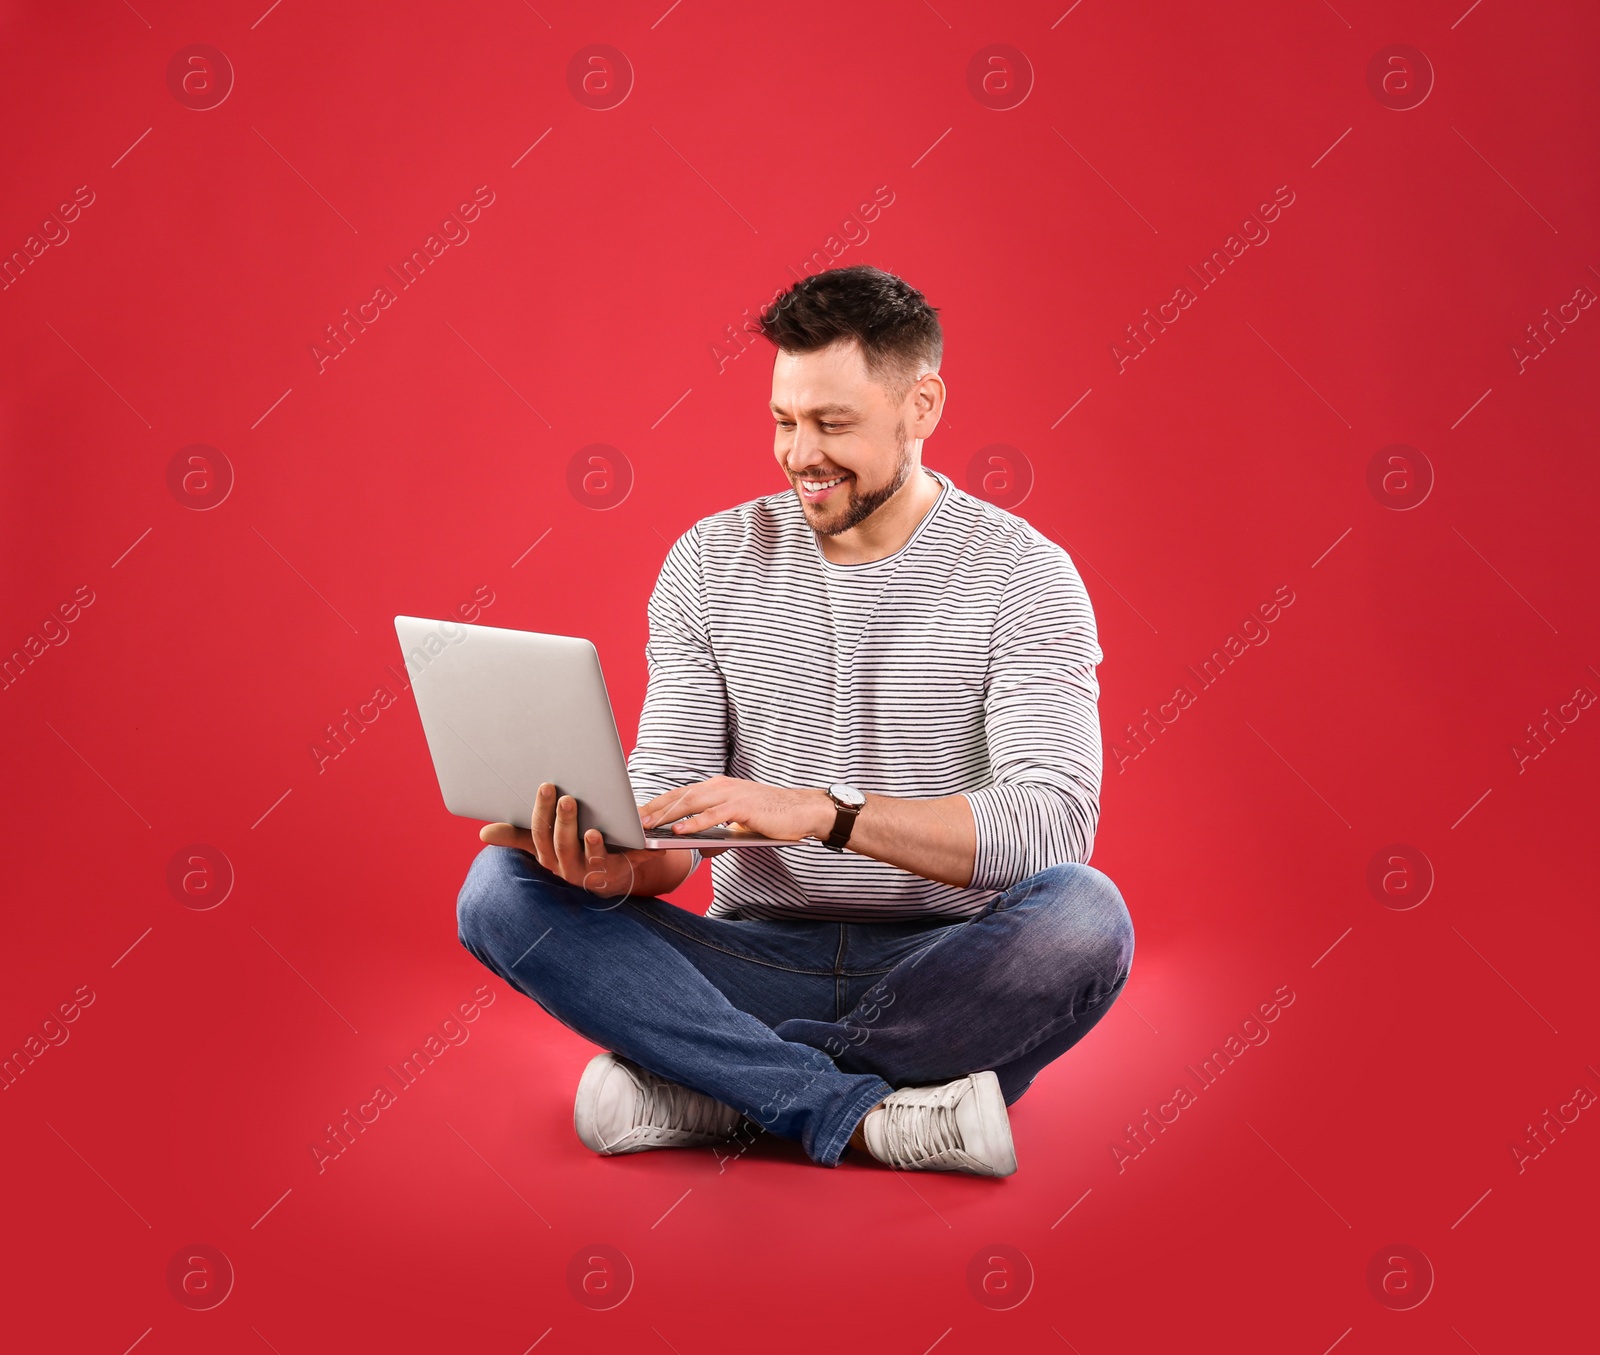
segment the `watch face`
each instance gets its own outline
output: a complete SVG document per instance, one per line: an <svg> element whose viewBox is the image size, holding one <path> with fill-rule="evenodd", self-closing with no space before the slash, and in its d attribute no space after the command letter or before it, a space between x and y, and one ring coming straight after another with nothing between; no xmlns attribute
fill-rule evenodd
<svg viewBox="0 0 1600 1355"><path fill-rule="evenodd" d="M829 793L837 800L848 806L859 809L865 806L865 794L853 786L842 783L837 783L829 787Z"/></svg>

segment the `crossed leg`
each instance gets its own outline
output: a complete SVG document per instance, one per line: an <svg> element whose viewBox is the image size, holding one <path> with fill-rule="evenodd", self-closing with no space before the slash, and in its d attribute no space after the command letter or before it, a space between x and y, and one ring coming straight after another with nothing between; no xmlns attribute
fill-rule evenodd
<svg viewBox="0 0 1600 1355"><path fill-rule="evenodd" d="M938 1084L981 1070L995 1071L1008 1106L1026 1091L1040 1070L1080 1041L1108 1010L1127 982L1134 949L1132 924L1120 893L1105 874L1076 862L1048 869L1003 892L984 914L970 921L940 928L869 986L843 1019L829 1022L793 1018L777 1024L777 1034L827 1050L842 1070L877 1074L896 1087Z"/></svg>
<svg viewBox="0 0 1600 1355"><path fill-rule="evenodd" d="M458 898L458 935L469 952L575 1032L662 1077L714 1097L770 1131L799 1141L812 1160L833 1166L865 1113L898 1086L928 1085L986 1069L996 1071L1008 1104L1021 1095L1041 1068L1076 1043L1099 1020L1125 984L1133 950L1132 927L1120 895L1106 876L1083 864L1051 868L1007 890L976 920L942 926L707 919L655 898L597 899L546 870L527 852L486 846L475 859Z"/></svg>

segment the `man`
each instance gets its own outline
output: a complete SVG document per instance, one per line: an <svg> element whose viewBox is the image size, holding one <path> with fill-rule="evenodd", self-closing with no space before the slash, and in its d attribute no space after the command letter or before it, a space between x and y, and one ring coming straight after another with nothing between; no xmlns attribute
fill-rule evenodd
<svg viewBox="0 0 1600 1355"><path fill-rule="evenodd" d="M772 390L776 461L790 488L704 518L672 544L649 603L648 687L629 769L644 823L688 832L730 821L799 846L709 850L715 900L704 917L661 901L700 864L696 850L608 852L595 830L579 841L574 800L542 785L528 830L489 824L457 902L460 940L480 961L602 1050L580 1079L574 1114L579 1139L599 1154L730 1142L754 1126L800 1141L811 1160L833 1166L850 1145L893 1167L1010 1175L1016 1164L1007 1111L1041 1069L1086 1035L1125 986L1134 947L1130 917L1113 882L1089 866L1102 770L1095 667L1102 659L1089 600L1068 555L1023 520L966 493L919 461L945 407L941 325L922 295L897 277L860 265L800 281L761 312L760 329L776 348Z"/></svg>

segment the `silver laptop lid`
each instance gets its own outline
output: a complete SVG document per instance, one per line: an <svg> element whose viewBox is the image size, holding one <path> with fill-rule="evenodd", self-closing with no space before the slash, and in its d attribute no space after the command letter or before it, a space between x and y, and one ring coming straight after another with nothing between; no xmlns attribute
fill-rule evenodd
<svg viewBox="0 0 1600 1355"><path fill-rule="evenodd" d="M597 651L589 640L397 615L395 626L446 808L454 815L528 828L538 784L547 780L579 800L579 834L596 827L610 846L639 849L646 845Z"/></svg>

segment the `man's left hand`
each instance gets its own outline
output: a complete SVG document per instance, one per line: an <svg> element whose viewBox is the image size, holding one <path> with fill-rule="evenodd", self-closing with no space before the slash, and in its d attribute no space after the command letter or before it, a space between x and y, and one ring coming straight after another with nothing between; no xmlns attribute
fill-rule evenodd
<svg viewBox="0 0 1600 1355"><path fill-rule="evenodd" d="M746 780L720 776L665 792L640 806L641 819L647 828L670 822L677 833L690 833L730 822L765 836L780 838L826 837L831 830L837 813L825 790L818 788L783 788Z"/></svg>

